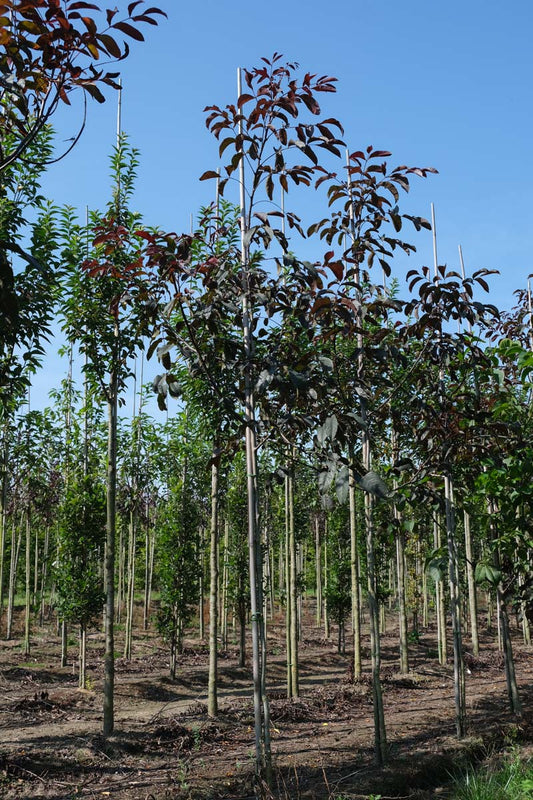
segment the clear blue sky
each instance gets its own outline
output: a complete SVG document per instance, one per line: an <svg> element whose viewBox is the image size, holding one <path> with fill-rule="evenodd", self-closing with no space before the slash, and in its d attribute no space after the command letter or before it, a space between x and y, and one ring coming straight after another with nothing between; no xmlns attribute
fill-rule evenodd
<svg viewBox="0 0 533 800"><path fill-rule="evenodd" d="M457 245L461 243L468 269L499 269L502 275L493 281L492 302L509 308L513 290L524 286L533 265L530 253L530 188L533 182L532 133L533 2L518 0L509 3L481 0L436 2L429 0L342 0L336 3L315 2L297 3L279 2L235 4L209 0L199 3L160 0L159 5L170 17L157 28L146 29L146 44L133 44L131 56L123 65L123 128L141 152L136 206L148 223L176 231L188 230L190 215L211 200L212 182L198 183L199 174L218 165L216 142L205 129L203 107L235 101L236 66L253 67L276 50L313 73L333 75L339 79L337 95L324 95L323 112L344 122L346 143L353 151L369 144L392 151L394 163L437 167L439 175L416 181L403 210L429 217L431 201L436 207L440 263L457 264ZM116 99L112 93L104 106L90 103L88 123L81 142L63 162L51 168L44 182L45 193L59 203L102 208L108 197L108 156L115 137ZM410 258L413 266L432 262L431 236L428 232L411 237L419 252ZM78 112L70 109L55 118L59 142L74 134L79 118Z"/></svg>

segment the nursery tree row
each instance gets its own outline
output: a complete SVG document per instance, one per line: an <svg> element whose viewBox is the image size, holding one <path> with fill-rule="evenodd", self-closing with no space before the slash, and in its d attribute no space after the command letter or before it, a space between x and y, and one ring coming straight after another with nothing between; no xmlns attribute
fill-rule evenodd
<svg viewBox="0 0 533 800"><path fill-rule="evenodd" d="M504 313L486 301L488 269L469 274L434 261L432 268L418 265L413 239L436 226L399 208L410 182L435 170L391 165L387 150L352 150L338 119L322 117L318 97L335 91L335 78L304 73L277 55L257 68L240 71L235 101L207 109L207 126L217 139L220 164L200 177L213 183L213 202L201 210L195 231L179 235L148 226L131 208L139 156L122 133L112 154L113 189L107 206L79 221L74 209L52 207L40 195L53 138L47 117L38 123L19 105L2 135L3 168L0 208L4 316L0 388L2 437L0 583L3 637L15 636L17 599L23 604L23 650L31 653L33 627L51 619L58 625L66 664L69 628L79 631L80 686L86 686L86 633L105 625L103 732L113 733L115 626L124 622L124 659L135 652L135 625L157 625L168 646L170 676L179 682L179 655L191 630L209 642L208 714L218 714L217 656L235 640L241 663L252 666L257 769L268 778L270 766L267 654L269 620L283 614L286 627L287 695L299 696L298 654L305 606L313 603L316 623L351 658L354 681L371 671L376 759L386 761L387 744L380 675L380 638L390 609L398 614L398 667L409 672L409 644L435 623L435 658L453 661L457 735L465 735L464 656L479 653L479 624L494 628L503 649L510 706L520 714L510 630L516 613L528 644L531 603L531 374L533 359L530 294L520 289L515 310ZM65 379L45 411L33 411L31 385L55 323L65 332ZM292 189L305 210L305 193L322 200L321 219L304 223L304 213L287 209ZM361 657L362 623L370 633L370 662ZM158 397L159 419L145 412L149 393ZM112 43L102 36L96 40L114 56Z"/></svg>

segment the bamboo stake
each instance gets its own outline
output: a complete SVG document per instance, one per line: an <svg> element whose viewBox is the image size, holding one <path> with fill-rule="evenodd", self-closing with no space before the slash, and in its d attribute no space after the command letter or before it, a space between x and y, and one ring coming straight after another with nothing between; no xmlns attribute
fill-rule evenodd
<svg viewBox="0 0 533 800"><path fill-rule="evenodd" d="M458 738L462 738L466 733L465 682L464 664L462 651L461 612L461 605L458 562L455 534L455 516L454 487L450 469L446 468L444 477L445 512L448 554L450 599L452 623L454 664L454 685L456 716L456 729ZM431 207L433 242L434 268L435 280L439 280L438 267L435 210L432 202ZM439 372L439 389L441 400L444 400L444 371L441 365Z"/></svg>
<svg viewBox="0 0 533 800"><path fill-rule="evenodd" d="M256 454L257 446L253 384L251 369L253 354L253 340L249 290L249 263L248 228L246 216L246 205L244 159L241 158L239 166L241 246L241 263L243 279L242 317L244 349L246 361L245 376L245 409L246 431L245 435L247 478L249 564L250 578L252 637L252 661L254 696L255 741L256 771L259 775L264 774L268 781L270 777L270 742L268 700L266 694L266 653L264 649L264 631L261 571L261 554L258 525L257 474ZM242 95L242 78L240 67L237 72L238 86L238 97ZM242 118L239 122L239 135L243 133Z"/></svg>
<svg viewBox="0 0 533 800"><path fill-rule="evenodd" d="M387 744L380 673L381 654L380 647L379 612L377 594L377 573L374 540L373 498L370 492L364 491L364 512L366 539L368 603L369 607L374 718L375 754L379 767L387 760ZM365 371L362 307L362 290L359 263L356 259L355 272L355 286L360 301L357 314L357 345L359 353L357 363L357 376L360 382L364 383ZM367 406L365 397L360 396L360 414L362 419L361 438L363 468L368 473L372 467L371 442L367 422ZM350 218L352 244L356 242L356 234L352 195L352 186L349 165L349 158L347 153L347 183L350 199Z"/></svg>
<svg viewBox="0 0 533 800"><path fill-rule="evenodd" d="M464 508L463 513L463 519L465 546L466 564L469 608L470 626L470 634L473 654L477 656L479 652L479 646L477 598L473 557L473 548L469 513ZM461 245L458 245L460 264L462 277L464 282L465 276L465 269L462 249ZM471 322L468 321L469 332L471 335L473 331ZM461 330L461 324L459 320L459 330Z"/></svg>

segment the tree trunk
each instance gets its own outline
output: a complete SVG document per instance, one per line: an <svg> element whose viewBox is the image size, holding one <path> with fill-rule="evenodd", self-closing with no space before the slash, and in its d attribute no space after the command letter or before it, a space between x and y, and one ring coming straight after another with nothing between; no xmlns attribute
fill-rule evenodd
<svg viewBox="0 0 533 800"><path fill-rule="evenodd" d="M39 599L39 625L42 627L44 623L45 595L47 579L49 550L50 534L50 526L46 525L45 534L41 572Z"/></svg>
<svg viewBox="0 0 533 800"><path fill-rule="evenodd" d="M105 632L104 677L103 732L104 737L111 735L114 729L114 685L115 675L114 652L115 575L116 494L117 418L118 381L116 372L112 372L110 378L108 402L108 440L107 463L107 511L105 561L105 585L106 595L104 624ZM118 329L115 329L115 335L118 339Z"/></svg>
<svg viewBox="0 0 533 800"><path fill-rule="evenodd" d="M6 422L4 425L1 470L0 491L0 619L3 613L4 603L4 573L6 545L7 502L8 474L8 427Z"/></svg>
<svg viewBox="0 0 533 800"><path fill-rule="evenodd" d="M29 507L26 512L25 539L25 613L24 640L23 651L25 656L29 656L30 652L30 630L31 608L31 517Z"/></svg>
<svg viewBox="0 0 533 800"><path fill-rule="evenodd" d="M350 538L351 580L351 607L353 642L354 653L353 654L353 670L354 680L360 680L362 670L361 661L361 615L359 589L359 580L360 572L356 507L355 476L353 466L349 467L349 504Z"/></svg>
<svg viewBox="0 0 533 800"><path fill-rule="evenodd" d="M79 688L83 690L86 688L87 679L86 672L86 624L81 622L79 633Z"/></svg>
<svg viewBox="0 0 533 800"><path fill-rule="evenodd" d="M285 526L284 549L284 568L285 608L286 626L285 630L286 636L286 670L287 698L293 697L292 688L292 648L291 629L292 631L291 618L290 585L290 473L290 469L288 466L288 473L285 477Z"/></svg>
<svg viewBox="0 0 533 800"><path fill-rule="evenodd" d="M68 662L68 628L66 620L61 620L61 628L60 632L61 636L61 667L66 667Z"/></svg>
<svg viewBox="0 0 533 800"><path fill-rule="evenodd" d="M147 502L147 517L145 537L145 568L144 591L143 618L143 628L145 631L148 629L150 614L151 597L155 542L155 526L152 528L150 524L150 516Z"/></svg>
<svg viewBox="0 0 533 800"><path fill-rule="evenodd" d="M455 533L455 511L453 485L451 477L445 474L444 478L445 494L446 522L449 571L450 603L452 622L454 665L454 688L456 719L456 730L458 738L463 738L466 734L465 674L462 647L461 614L461 603L458 560L457 555Z"/></svg>
<svg viewBox="0 0 533 800"><path fill-rule="evenodd" d="M322 570L320 524L320 520L318 515L315 515L315 566L316 602L316 626L320 627L322 619Z"/></svg>
<svg viewBox="0 0 533 800"><path fill-rule="evenodd" d="M326 516L324 526L324 635L326 639L330 639L330 622L328 598L329 579L328 564L328 533L327 518Z"/></svg>
<svg viewBox="0 0 533 800"><path fill-rule="evenodd" d="M470 634L473 653L476 657L479 653L479 641L477 615L477 599L474 569L472 542L470 523L470 515L465 511L463 512L464 526L465 548L469 606Z"/></svg>
<svg viewBox="0 0 533 800"><path fill-rule="evenodd" d="M523 713L517 685L509 621L504 590L500 580L496 590L498 610L498 628L501 633L501 639L504 655L505 671L510 711L518 716ZM490 526L490 532L493 543L493 562L496 569L501 572L500 554L497 542L496 520L496 509L494 501L488 500L488 507Z"/></svg>
<svg viewBox="0 0 533 800"><path fill-rule="evenodd" d="M199 610L199 637L200 641L203 641L205 637L204 610L204 532L203 527L200 527L199 533L198 556L199 580L199 596L198 600Z"/></svg>
<svg viewBox="0 0 533 800"><path fill-rule="evenodd" d="M435 592L436 608L438 651L439 663L445 665L447 661L446 613L445 610L444 583L440 580L435 580ZM440 550L441 546L441 521L439 515L434 515L434 548Z"/></svg>
<svg viewBox="0 0 533 800"><path fill-rule="evenodd" d="M132 654L132 638L134 607L135 572L136 534L136 518L135 507L130 511L129 535L128 558L128 571L126 611L124 658L130 661Z"/></svg>
<svg viewBox="0 0 533 800"><path fill-rule="evenodd" d="M221 617L222 623L221 629L222 645L222 649L226 652L228 643L228 595L229 573L229 521L226 519L224 523L224 538L223 561L222 599L222 613Z"/></svg>
<svg viewBox="0 0 533 800"><path fill-rule="evenodd" d="M210 534L210 589L209 612L209 664L208 687L208 717L214 717L218 715L217 690L217 661L218 617L218 486L219 472L218 463L213 461L211 472L211 511Z"/></svg>
<svg viewBox="0 0 533 800"><path fill-rule="evenodd" d="M10 567L8 590L8 603L7 616L6 639L10 640L12 636L12 631L14 615L14 607L16 588L18 566L22 537L21 526L17 529L15 521L15 515L13 515L11 530L11 544ZM22 526L22 518L20 524Z"/></svg>
<svg viewBox="0 0 533 800"><path fill-rule="evenodd" d="M297 577L298 573L297 566L297 549L294 520L294 462L292 462L288 479L289 521L289 595L288 602L290 609L290 656L291 678L291 692L290 697L294 698L299 697L298 641L298 605L297 601L298 595Z"/></svg>

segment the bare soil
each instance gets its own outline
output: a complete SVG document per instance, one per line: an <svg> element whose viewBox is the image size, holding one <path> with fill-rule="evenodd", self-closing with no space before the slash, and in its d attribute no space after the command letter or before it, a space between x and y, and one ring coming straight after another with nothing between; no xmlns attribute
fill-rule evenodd
<svg viewBox="0 0 533 800"><path fill-rule="evenodd" d="M77 689L76 645L71 646L71 665L61 669L58 639L53 628L34 629L31 658L22 656L20 639L0 644L0 797L9 800L104 798L115 800L190 798L196 800L235 800L254 797L253 722L251 670L238 667L236 645L219 655L219 718L207 719L207 646L192 637L187 640L175 683L168 678L168 649L153 631L135 633L132 660L116 659L115 734L105 741L101 735L102 716L103 636L96 633L89 637L88 669L90 690ZM289 701L285 697L286 664L282 655L285 635L280 619L269 623L268 667L275 783L271 797L341 800L379 795L383 798L431 798L445 795L450 776L506 746L533 741L533 666L530 649L523 646L516 632L515 656L524 714L520 720L509 714L502 656L491 635L483 634L480 658L470 656L466 642L467 675L468 737L460 742L455 737L452 667L439 667L435 652L436 632L430 627L411 647L411 673L405 677L398 673L398 649L393 617L382 639L384 699L390 757L385 769L376 768L373 756L373 709L367 649L363 680L350 681L350 652L338 654L335 639L325 640L321 631L312 625L311 607L300 646L301 698Z"/></svg>

